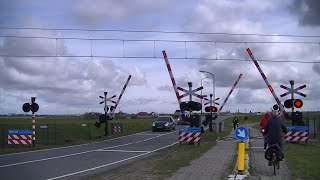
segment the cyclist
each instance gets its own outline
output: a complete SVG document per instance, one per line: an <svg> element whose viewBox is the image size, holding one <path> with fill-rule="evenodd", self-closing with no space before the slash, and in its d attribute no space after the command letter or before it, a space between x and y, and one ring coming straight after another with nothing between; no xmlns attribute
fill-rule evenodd
<svg viewBox="0 0 320 180"><path fill-rule="evenodd" d="M273 110L270 118L267 123L265 133L267 134L267 138L268 146L270 147L271 145L275 144L279 146L279 149L277 150L281 151L278 153L279 157L279 160L282 160L284 157L282 150L283 152L283 146L281 132L287 133L287 129L285 125L283 124L281 120L278 116L279 115L277 110ZM271 152L270 148L268 148L266 152L266 158L269 153L269 156ZM269 162L269 166L273 164Z"/></svg>
<svg viewBox="0 0 320 180"><path fill-rule="evenodd" d="M235 116L232 121L234 129L235 131L236 127L240 126L239 125L239 118L238 120L237 116Z"/></svg>
<svg viewBox="0 0 320 180"><path fill-rule="evenodd" d="M261 132L264 138L264 151L266 151L267 145L267 138L266 129L267 123L270 118L270 116L269 112L266 112L264 116L260 121L260 125L259 123L261 130Z"/></svg>

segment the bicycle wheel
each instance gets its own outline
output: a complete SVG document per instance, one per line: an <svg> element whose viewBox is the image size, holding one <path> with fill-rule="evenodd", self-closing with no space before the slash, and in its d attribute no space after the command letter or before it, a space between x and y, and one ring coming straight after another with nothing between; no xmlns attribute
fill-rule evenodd
<svg viewBox="0 0 320 180"><path fill-rule="evenodd" d="M274 175L276 175L276 169L277 163L276 154L274 153L272 153L272 161L274 169Z"/></svg>

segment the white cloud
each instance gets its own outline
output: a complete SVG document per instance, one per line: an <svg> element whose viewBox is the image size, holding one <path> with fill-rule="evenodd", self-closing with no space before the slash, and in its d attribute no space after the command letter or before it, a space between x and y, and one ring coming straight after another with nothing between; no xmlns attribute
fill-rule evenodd
<svg viewBox="0 0 320 180"><path fill-rule="evenodd" d="M138 0L139 1L124 0L120 1L116 0L111 0L107 1L103 0L97 0L93 1L89 0L82 0L76 2L72 8L72 12L77 20L84 24L95 25L110 21L117 20L124 20L132 17L139 14L149 13L151 12L156 13L156 12L160 13L167 8L171 8L171 1L165 0L160 1Z"/></svg>

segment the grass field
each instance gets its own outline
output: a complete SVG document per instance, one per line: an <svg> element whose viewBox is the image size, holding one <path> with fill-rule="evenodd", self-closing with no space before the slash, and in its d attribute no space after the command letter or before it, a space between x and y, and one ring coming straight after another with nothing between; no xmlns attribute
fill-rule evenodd
<svg viewBox="0 0 320 180"><path fill-rule="evenodd" d="M287 162L290 170L293 176L297 179L319 179L320 175L320 144L306 144L308 145L302 144L294 144L290 143L292 144L286 144L285 147L285 154L286 158L285 159Z"/></svg>
<svg viewBox="0 0 320 180"><path fill-rule="evenodd" d="M29 148L31 146L23 147L14 147L7 145L7 129L27 129L31 130L31 118L20 117L18 118L9 117L5 118L3 116L0 120L0 146L2 146L2 150L0 150L1 153L8 153L36 149L77 144L100 139L102 140L149 130L150 130L152 121L151 119L139 119L119 120L115 120L109 121L108 125L110 136L106 137L104 135L104 125L103 123L99 129L94 126L95 120L85 120L78 117L68 118L62 118L52 117L48 118L44 117L36 117L36 147ZM123 131L122 133L115 133L111 134L110 128L112 123L122 123ZM47 125L48 128L44 129L40 129L40 126Z"/></svg>

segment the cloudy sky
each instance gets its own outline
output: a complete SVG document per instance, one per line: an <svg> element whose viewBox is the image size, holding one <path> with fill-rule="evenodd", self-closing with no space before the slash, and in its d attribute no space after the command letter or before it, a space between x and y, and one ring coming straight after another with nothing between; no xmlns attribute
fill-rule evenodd
<svg viewBox="0 0 320 180"><path fill-rule="evenodd" d="M246 48L250 48L258 60L261 67L278 96L286 91L280 88L281 84L290 87L289 80L295 80L295 87L306 84L306 88L300 91L307 94L306 98L300 97L304 102L302 110L319 110L320 90L320 2L316 0L260 0L229 0L175 1L165 0L159 1L139 0L135 1L127 0L78 0L70 1L58 0L54 1L34 0L1 0L0 8L0 113L22 113L21 107L23 103L30 101L32 95L40 106L39 114L63 114L82 113L90 111L103 112L98 96L107 90L108 96L119 95L130 73L132 77L116 112L120 110L129 113L135 113L140 111L164 113L172 113L179 107L161 51L166 50L177 85L187 90L187 82L193 82L193 88L199 87L202 81L204 89L202 93L208 95L213 92L213 80L211 75L198 72L202 70L215 74L215 96L220 98L219 103L223 102L240 73L244 74L222 111L243 112L268 110L276 103L254 64L246 53ZM105 31L83 31L69 29L96 30L107 30ZM280 98L282 102L289 97ZM188 101L187 97L181 101Z"/></svg>

